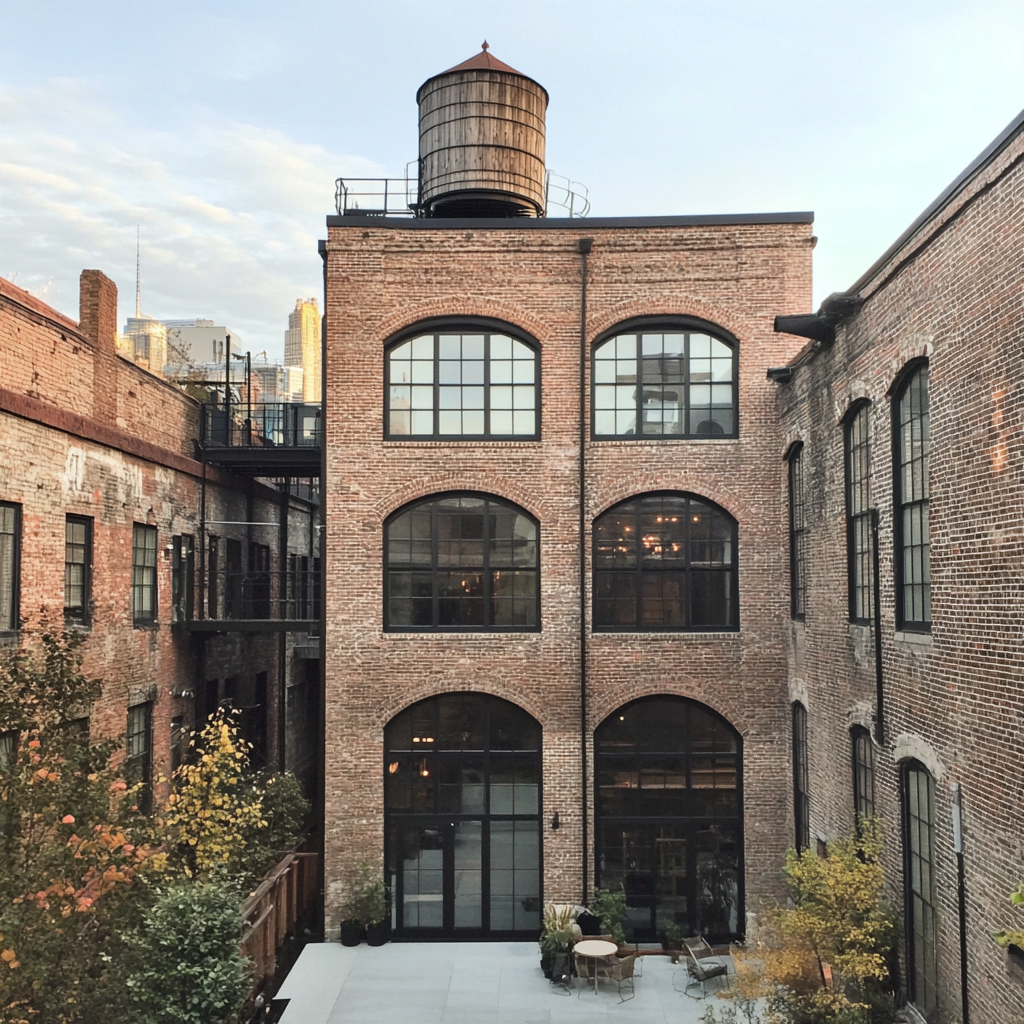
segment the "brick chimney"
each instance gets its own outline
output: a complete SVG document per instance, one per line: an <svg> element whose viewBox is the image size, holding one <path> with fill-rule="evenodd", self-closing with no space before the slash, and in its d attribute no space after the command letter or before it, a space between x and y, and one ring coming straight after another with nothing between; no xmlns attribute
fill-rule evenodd
<svg viewBox="0 0 1024 1024"><path fill-rule="evenodd" d="M80 277L80 330L85 337L90 340L96 349L113 355L115 351L115 340L117 328L117 288L114 282L99 270L83 270Z"/></svg>

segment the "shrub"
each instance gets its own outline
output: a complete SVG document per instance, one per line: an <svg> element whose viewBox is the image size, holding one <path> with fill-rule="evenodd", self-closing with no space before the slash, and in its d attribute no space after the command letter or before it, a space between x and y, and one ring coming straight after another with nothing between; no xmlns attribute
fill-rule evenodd
<svg viewBox="0 0 1024 1024"><path fill-rule="evenodd" d="M625 934L621 923L626 914L626 895L624 889L621 885L618 891L595 888L591 903L590 910L600 921L603 934L611 935L613 940L620 944L625 943Z"/></svg>
<svg viewBox="0 0 1024 1024"><path fill-rule="evenodd" d="M157 890L152 904L144 911L142 922L125 937L128 950L125 981L134 1010L132 1019L140 1024L233 1024L238 1018L248 992L247 962L239 953L241 891L230 881L218 879L196 882L181 879Z"/></svg>

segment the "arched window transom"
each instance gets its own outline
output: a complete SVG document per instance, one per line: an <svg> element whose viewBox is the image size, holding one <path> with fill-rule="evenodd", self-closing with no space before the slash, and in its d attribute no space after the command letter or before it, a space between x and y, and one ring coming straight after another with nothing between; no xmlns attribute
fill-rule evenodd
<svg viewBox="0 0 1024 1024"><path fill-rule="evenodd" d="M394 630L533 630L539 626L538 525L534 519L520 509L492 497L466 494L427 498L399 512L385 524L385 627Z"/></svg>
<svg viewBox="0 0 1024 1024"><path fill-rule="evenodd" d="M388 350L386 360L387 436L391 438L411 437L460 438L466 437L533 438L539 436L537 351L523 341L503 333L455 329L425 333L403 340Z"/></svg>
<svg viewBox="0 0 1024 1024"><path fill-rule="evenodd" d="M676 327L652 327L615 335L595 347L593 355L593 432L595 437L698 438L736 437L736 354L733 345L706 332Z"/></svg>
<svg viewBox="0 0 1024 1024"><path fill-rule="evenodd" d="M736 630L738 619L736 576L736 521L721 509L687 494L660 493L630 499L611 508L596 519L593 527L594 630L675 631Z"/></svg>

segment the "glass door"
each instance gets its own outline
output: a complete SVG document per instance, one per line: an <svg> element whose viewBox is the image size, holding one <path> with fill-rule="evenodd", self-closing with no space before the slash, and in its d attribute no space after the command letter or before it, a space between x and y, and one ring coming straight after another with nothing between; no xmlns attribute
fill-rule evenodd
<svg viewBox="0 0 1024 1024"><path fill-rule="evenodd" d="M392 920L396 937L535 936L540 926L541 893L540 798L540 727L529 715L504 700L477 694L454 694L431 698L407 709L388 724L385 734L386 864L392 892Z"/></svg>

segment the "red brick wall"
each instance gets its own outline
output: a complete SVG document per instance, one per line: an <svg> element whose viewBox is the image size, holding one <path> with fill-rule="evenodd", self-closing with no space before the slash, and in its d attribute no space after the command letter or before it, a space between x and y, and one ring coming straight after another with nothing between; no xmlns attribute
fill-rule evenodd
<svg viewBox="0 0 1024 1024"><path fill-rule="evenodd" d="M0 280L0 472L0 500L18 503L22 512L20 610L25 627L34 627L44 613L59 626L63 619L65 516L72 513L93 518L92 616L85 648L85 671L104 680L103 696L90 713L93 737L117 737L125 732L128 704L153 699L154 766L158 772L170 771L170 719L180 715L191 726L205 681L237 676L239 704L252 701L257 672L267 671L269 687L268 731L270 761L277 759L279 656L279 635L231 634L198 638L171 624L171 542L174 535L191 534L196 538L196 570L199 563L201 465L192 458L199 411L193 399L114 354L116 287L97 270L82 274L82 329L8 282ZM275 522L280 516L278 494L257 483L250 485L208 468L207 520ZM141 628L133 625L131 611L132 532L136 521L157 526L157 623ZM207 532L270 545L273 571L278 569L278 530L274 527L211 526ZM292 516L289 549L305 553L308 547L307 515L297 510Z"/></svg>
<svg viewBox="0 0 1024 1024"><path fill-rule="evenodd" d="M739 338L740 434L737 440L587 443L587 521L625 496L655 489L690 490L719 502L739 520L740 632L735 634L595 635L588 641L589 732L616 707L643 694L681 694L702 701L724 714L745 736L746 891L748 908L774 890L789 833L787 805L778 796L788 774L786 691L787 567L777 419L765 368L788 361L801 343L771 331L775 313L806 310L810 302L811 225L781 224L603 228L481 229L468 220L464 227L417 230L332 226L327 246L326 475L327 566L326 597L326 896L329 930L337 923L346 873L359 858L378 855L383 843L382 746L384 724L399 710L430 694L459 690L485 691L514 701L543 724L544 817L559 811L562 828L544 832L545 899L578 899L581 885L578 533L579 236L594 235L588 298L588 339L632 316L658 314L695 316L718 324ZM542 631L523 635L388 634L381 629L382 522L409 499L453 489L485 491L519 503L540 520ZM503 318L533 336L540 345L543 419L541 441L440 443L383 440L383 341L395 332L436 315Z"/></svg>
<svg viewBox="0 0 1024 1024"><path fill-rule="evenodd" d="M1024 804L1020 626L1024 613L1020 582L1024 571L1024 486L1021 474L1022 394L1021 341L1024 330L1020 275L1024 220L1024 142L1019 139L863 287L863 310L839 332L835 345L795 371L793 383L778 387L778 407L786 430L773 457L778 460L790 440L802 438L811 514L811 549L806 621L788 627L792 695L805 694L809 712L811 830L829 836L850 833L852 814L849 729L853 723L870 723L876 702L872 628L848 624L842 416L857 399L871 399L872 502L880 511L881 593L887 740L877 752L878 807L885 824L887 870L894 907L904 903L899 796L899 763L913 756L927 764L935 778L941 1002L939 1020L960 1020L960 957L949 784L959 780L964 790L971 1016L988 1024L1012 1024L1024 1015L1024 987L1009 978L1004 956L990 933L1021 922L1021 913L1010 908L1007 895L1023 874L1021 809ZM931 564L933 625L930 637L895 632L891 387L903 366L921 355L929 357L931 422Z"/></svg>

